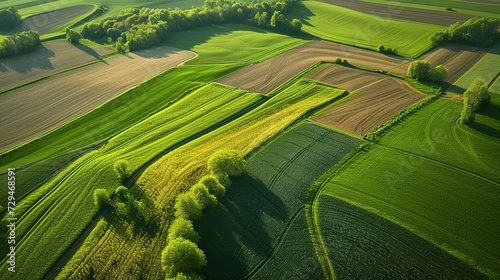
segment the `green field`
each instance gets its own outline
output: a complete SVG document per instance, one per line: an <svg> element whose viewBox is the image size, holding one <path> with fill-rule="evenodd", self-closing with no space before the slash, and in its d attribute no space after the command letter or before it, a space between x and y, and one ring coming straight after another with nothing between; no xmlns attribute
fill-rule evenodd
<svg viewBox="0 0 500 280"><path fill-rule="evenodd" d="M393 5L411 7L417 8L434 10L443 11L448 7L452 8L457 12L474 15L481 16L493 17L500 18L500 8L498 5L483 3L480 1L462 0L458 1L454 0L442 0L438 1L428 0L363 0L361 1Z"/></svg>
<svg viewBox="0 0 500 280"><path fill-rule="evenodd" d="M497 76L500 71L500 43L499 43L491 49L482 59L471 68L447 90L454 93L463 94L472 82L477 78L482 79L486 85L489 85ZM500 93L500 82L497 81L492 84L489 90L496 93Z"/></svg>
<svg viewBox="0 0 500 280"><path fill-rule="evenodd" d="M261 61L268 58L307 42L305 39L291 37L287 35L283 35L257 28L252 26L240 24L224 24L195 28L191 30L170 34L164 44L193 51L200 55L185 64L221 63L249 63Z"/></svg>
<svg viewBox="0 0 500 280"><path fill-rule="evenodd" d="M92 191L98 187L110 190L121 183L112 170L113 163L118 159L128 159L133 170L139 167L161 151L218 123L262 98L258 95L248 94L240 90L215 84L209 84L187 95L171 106L161 111L114 137L103 147L82 157L61 172L52 180L38 189L18 204L16 211L19 218L16 228L16 235L18 248L16 252L20 260L18 265L27 267L16 274L14 279L40 278L81 232L91 220L96 211L92 204ZM6 273L6 262L3 263L1 273Z"/></svg>
<svg viewBox="0 0 500 280"><path fill-rule="evenodd" d="M414 115L394 126L379 142L362 152L338 174L326 183L321 193L329 195L368 210L402 226L464 261L489 277L496 278L500 275L500 240L495 233L500 231L500 211L496 206L500 201L500 170L497 163L500 153L500 143L494 127L498 127L498 111L492 116L479 115L477 119L478 123L471 128L460 126L457 121L461 108L461 103L448 99L439 99L416 112ZM494 98L494 106L498 109L498 99Z"/></svg>
<svg viewBox="0 0 500 280"><path fill-rule="evenodd" d="M407 21L386 19L344 8L332 5L314 1L306 1L294 4L292 11L288 16L291 18L295 17L300 19L304 22L303 29L304 31L320 38L350 45L376 50L379 45L383 45L387 48L396 48L399 55L410 57L416 57L431 48L430 36L439 31L443 31L445 27L428 24Z"/></svg>
<svg viewBox="0 0 500 280"><path fill-rule="evenodd" d="M417 276L422 279L488 279L458 259L407 230L372 213L349 204L343 201L327 195L322 195L319 199L319 218L324 239L328 250L328 254L333 263L336 279L350 279L354 276L358 279L412 279Z"/></svg>
<svg viewBox="0 0 500 280"><path fill-rule="evenodd" d="M206 214L204 219L196 226L203 237L199 246L206 254L211 265L206 270L207 279L240 279L253 276L257 279L276 279L283 275L276 267L285 268L289 258L283 257L305 249L309 253L293 257L298 264L305 261L309 262L310 276L321 277L322 273L309 237L304 214L304 202L307 191L312 182L353 148L359 144L360 140L312 123L305 123L276 138L264 148L249 158L247 168L248 175L237 179L217 208Z"/></svg>

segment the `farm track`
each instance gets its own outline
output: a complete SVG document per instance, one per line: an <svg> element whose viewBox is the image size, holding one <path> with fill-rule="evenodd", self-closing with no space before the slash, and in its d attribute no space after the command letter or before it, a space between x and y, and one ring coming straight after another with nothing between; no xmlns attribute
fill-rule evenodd
<svg viewBox="0 0 500 280"><path fill-rule="evenodd" d="M133 86L150 78L195 56L192 52L180 50L168 47L160 47L152 49L116 56L109 59L104 63L98 63L57 75L36 83L0 95L0 125L4 127L5 132L9 135L8 139L4 137L0 138L1 149L4 150L43 134L84 114Z"/></svg>
<svg viewBox="0 0 500 280"><path fill-rule="evenodd" d="M138 179L147 168L152 164L168 153L220 127L228 123L249 112L263 103L266 99L261 99L261 100L236 113L220 122L181 141L171 146L158 154L144 164L137 170L135 171L124 185L125 187L130 188L135 185ZM44 279L53 279L49 278L56 275L60 270L78 250L85 240L95 227L100 219L102 219L109 209L100 212L95 216L92 223L88 224L79 237L73 242L71 246L51 268ZM112 203L115 202L116 198L112 198Z"/></svg>
<svg viewBox="0 0 500 280"><path fill-rule="evenodd" d="M318 1L354 10L372 15L390 19L405 20L438 25L447 26L456 22L463 22L475 16L455 12L439 11L415 8L393 5L387 5L356 0L320 0Z"/></svg>

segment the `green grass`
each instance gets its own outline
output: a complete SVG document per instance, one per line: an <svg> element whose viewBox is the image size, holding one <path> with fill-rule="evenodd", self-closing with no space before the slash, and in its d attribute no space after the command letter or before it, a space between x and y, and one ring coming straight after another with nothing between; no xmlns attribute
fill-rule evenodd
<svg viewBox="0 0 500 280"><path fill-rule="evenodd" d="M110 137L131 126L162 108L167 106L191 89L229 73L241 67L236 65L214 65L208 66L175 67L135 87L79 118L43 136L24 145L0 155L0 170L12 167L18 167L33 162L63 154L80 148L104 141Z"/></svg>
<svg viewBox="0 0 500 280"><path fill-rule="evenodd" d="M310 269L307 273L316 278L322 278L322 272L307 230L304 209L304 200L308 189L314 180L353 148L359 144L360 140L312 123L306 123L298 126L275 139L261 150L254 154L248 159L247 170L248 175L237 179L217 208L206 214L205 218L196 225L202 237L200 247L206 254L210 264L206 270L208 279L224 278L231 279L242 279L249 276L257 278L275 279L282 276L283 269L289 267L293 259L294 265L301 266L307 261ZM302 250L302 254L292 258L283 257Z"/></svg>
<svg viewBox="0 0 500 280"><path fill-rule="evenodd" d="M313 1L306 1L294 4L292 13L286 16L291 18L296 17L303 21L303 30L308 33L327 40L374 50L381 44L388 48L396 48L399 55L410 57L416 57L431 48L430 36L439 31L443 31L445 27L428 24L407 21L387 19L324 3Z"/></svg>
<svg viewBox="0 0 500 280"><path fill-rule="evenodd" d="M480 3L480 1L450 0L442 0L438 1L430 0L363 0L361 1L369 2L409 7L442 11L446 11L447 6L453 8L457 12L474 15L491 17L500 18L500 5L490 4L484 3Z"/></svg>
<svg viewBox="0 0 500 280"><path fill-rule="evenodd" d="M465 91L476 78L480 78L484 81L486 85L489 85L500 71L499 64L500 66L500 43L496 43L498 44L490 50L486 55L471 68L447 90L454 93L463 94ZM497 80L490 88L491 91L498 93L500 93L500 84Z"/></svg>
<svg viewBox="0 0 500 280"><path fill-rule="evenodd" d="M19 261L17 265L21 268L12 279L41 278L55 261L79 235L90 221L97 210L93 205L92 198L93 190L97 188L112 189L121 183L112 170L113 163L118 159L126 159L130 161L132 170L136 169L161 151L208 128L226 118L260 100L261 96L246 93L240 90L216 84L210 84L191 93L170 106L110 139L108 143L100 149L92 152L81 158L60 173L52 180L38 189L18 204L16 212L19 218L16 228L17 254ZM6 262L3 262L1 274L6 273Z"/></svg>
<svg viewBox="0 0 500 280"><path fill-rule="evenodd" d="M355 276L359 279L413 279L417 274L419 278L426 279L486 279L485 277L461 261L409 231L372 213L327 195L322 195L319 199L319 217L322 235L327 247L329 256L332 261L337 279L349 279Z"/></svg>
<svg viewBox="0 0 500 280"><path fill-rule="evenodd" d="M307 42L305 39L291 37L287 35L278 34L247 25L239 24L224 24L195 28L190 30L170 34L164 44L184 49L190 49L200 55L185 64L221 63L258 62L276 55L287 50Z"/></svg>
<svg viewBox="0 0 500 280"><path fill-rule="evenodd" d="M500 239L495 233L500 231L500 211L498 207L500 192L500 170L497 164L500 154L498 100L495 95L490 111L481 111L477 118L478 123L471 127L460 126L457 120L461 110L461 103L447 99L440 99L423 108L407 119L393 127L379 142L360 154L338 174L328 181L321 192L375 213L417 234L494 279L500 275Z"/></svg>

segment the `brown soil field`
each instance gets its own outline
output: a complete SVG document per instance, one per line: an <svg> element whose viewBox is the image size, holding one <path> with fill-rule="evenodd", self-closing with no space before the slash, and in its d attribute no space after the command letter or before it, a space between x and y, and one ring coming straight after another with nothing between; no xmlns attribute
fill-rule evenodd
<svg viewBox="0 0 500 280"><path fill-rule="evenodd" d="M331 107L312 118L315 121L349 133L354 135L361 136L371 131L390 118L407 107L425 97L426 96L414 90L401 80L395 78L387 77L381 75L381 79L362 88L355 92L345 100ZM345 71L353 71L353 76L358 74L354 72L361 70L349 69ZM367 80L372 79L368 76Z"/></svg>
<svg viewBox="0 0 500 280"><path fill-rule="evenodd" d="M474 16L451 11L447 12L443 8L443 12L439 11L415 8L392 5L388 5L366 2L358 0L318 0L322 2L339 6L365 13L386 18L413 21L438 25L447 26L456 22L464 22Z"/></svg>
<svg viewBox="0 0 500 280"><path fill-rule="evenodd" d="M452 84L464 74L487 53L487 49L483 48L463 45L447 44L447 45L434 49L418 58L421 60L426 60L430 62L432 68L442 63L448 70L448 76L445 81Z"/></svg>
<svg viewBox="0 0 500 280"><path fill-rule="evenodd" d="M72 20L89 12L93 9L93 5L79 5L48 12L43 12L39 14L34 15L24 19L23 24L19 27L15 29L15 32L18 32L22 30L26 30L30 29L38 31L42 35L50 32L60 26Z"/></svg>
<svg viewBox="0 0 500 280"><path fill-rule="evenodd" d="M307 78L341 88L349 91L350 92L354 91L373 83L379 81L386 76L378 74L365 71L357 70L350 68L334 64L324 64L310 72L304 76Z"/></svg>
<svg viewBox="0 0 500 280"><path fill-rule="evenodd" d="M218 82L241 88L252 92L263 93L268 93L272 90L311 65L321 60L330 61L340 58L347 59L350 64L369 67L405 75L408 64L411 60L401 57L387 55L363 49L321 40L315 40L288 51L269 59L242 69L218 80Z"/></svg>
<svg viewBox="0 0 500 280"><path fill-rule="evenodd" d="M91 65L56 75L38 82L0 95L0 125L2 129L2 135L0 139L0 150L4 150L32 139L49 131L82 115L119 94L125 90L154 76L167 69L178 65L197 55L192 52L169 47L157 47L159 48L145 50L112 57L104 62Z"/></svg>
<svg viewBox="0 0 500 280"><path fill-rule="evenodd" d="M0 92L19 86L40 78L52 75L69 68L75 67L94 60L102 60L101 56L114 52L113 50L102 47L89 47L82 45L74 45L66 41L56 41L41 45L33 52L24 54L9 58L0 59Z"/></svg>

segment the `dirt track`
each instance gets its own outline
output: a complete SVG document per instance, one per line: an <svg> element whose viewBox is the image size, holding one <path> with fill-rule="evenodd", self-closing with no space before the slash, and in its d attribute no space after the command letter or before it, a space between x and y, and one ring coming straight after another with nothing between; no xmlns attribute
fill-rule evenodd
<svg viewBox="0 0 500 280"><path fill-rule="evenodd" d="M316 40L298 47L262 62L240 70L218 80L218 82L241 88L252 92L265 93L269 92L309 66L321 60L332 61L340 57L348 60L349 64L360 65L405 75L409 60L401 57L386 55L371 51L321 40Z"/></svg>
<svg viewBox="0 0 500 280"><path fill-rule="evenodd" d="M451 11L439 11L422 9L392 5L388 5L366 2L358 0L318 0L322 2L339 6L365 13L386 18L412 21L433 24L447 26L456 22L463 22L473 17L474 16Z"/></svg>
<svg viewBox="0 0 500 280"><path fill-rule="evenodd" d="M13 146L34 138L55 128L89 111L129 88L169 68L177 65L195 56L194 53L169 47L160 47L152 49L131 53L110 58L103 63L99 63L57 75L33 84L0 95L0 125L3 129L0 141L0 150L5 150Z"/></svg>
<svg viewBox="0 0 500 280"><path fill-rule="evenodd" d="M331 107L312 119L318 122L355 135L361 136L369 132L397 113L426 96L420 93L418 93L401 80L373 73L365 73L364 71L333 65L325 65L317 69L316 73L311 72L311 79L314 75L318 81L346 88L357 90L353 95L345 101ZM324 75L329 72L334 72L339 75ZM348 81L346 77L354 77Z"/></svg>
<svg viewBox="0 0 500 280"><path fill-rule="evenodd" d="M15 32L18 32L22 30L26 30L30 29L38 31L42 35L50 32L56 28L92 10L94 6L90 5L79 5L48 12L43 12L39 14L34 15L24 19L23 24L19 27L15 29Z"/></svg>
<svg viewBox="0 0 500 280"><path fill-rule="evenodd" d="M102 56L113 52L113 50L102 47L92 48L82 45L73 45L66 41L55 41L38 47L34 52L24 54L9 58L0 59L0 92L19 86L31 81L47 76L52 75L66 69L71 68L98 59Z"/></svg>

